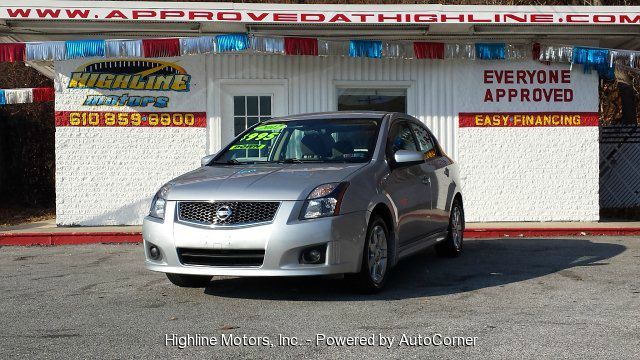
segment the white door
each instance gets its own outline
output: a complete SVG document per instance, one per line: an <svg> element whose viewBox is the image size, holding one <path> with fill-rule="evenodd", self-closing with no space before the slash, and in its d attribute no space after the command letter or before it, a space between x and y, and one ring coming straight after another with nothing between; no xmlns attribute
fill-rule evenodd
<svg viewBox="0 0 640 360"><path fill-rule="evenodd" d="M243 84L226 84L221 87L222 92L221 96L222 100L221 139L222 146L224 146L239 134L247 128L261 121L267 120L275 117L287 115L288 109L288 102L286 88L285 84L266 84L262 85L254 84L249 85Z"/></svg>

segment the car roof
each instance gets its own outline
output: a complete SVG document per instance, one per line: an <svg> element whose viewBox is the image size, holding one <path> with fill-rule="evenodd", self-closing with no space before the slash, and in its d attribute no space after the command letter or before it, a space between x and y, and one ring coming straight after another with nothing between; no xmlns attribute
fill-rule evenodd
<svg viewBox="0 0 640 360"><path fill-rule="evenodd" d="M330 119L343 118L347 119L350 118L356 118L363 119L361 118L374 119L381 119L390 114L399 114L399 113L379 111L336 111L332 112L323 112L302 114L286 116L272 119L266 122L274 122L306 120Z"/></svg>

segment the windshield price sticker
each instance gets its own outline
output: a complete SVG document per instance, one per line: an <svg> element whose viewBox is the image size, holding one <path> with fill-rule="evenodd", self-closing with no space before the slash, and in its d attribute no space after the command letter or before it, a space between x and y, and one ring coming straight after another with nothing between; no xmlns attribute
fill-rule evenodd
<svg viewBox="0 0 640 360"><path fill-rule="evenodd" d="M267 125L262 125L255 128L253 129L260 132L280 132L286 128L286 124L265 124Z"/></svg>
<svg viewBox="0 0 640 360"><path fill-rule="evenodd" d="M270 141L274 139L286 128L286 124L265 124L267 125L262 125L255 128L249 133L243 136L240 141L242 142L255 141ZM232 146L231 150L235 150Z"/></svg>
<svg viewBox="0 0 640 360"><path fill-rule="evenodd" d="M279 133L271 132L251 132L251 133L244 135L241 141L250 141L254 140L261 141L267 141L271 140L275 138L279 135Z"/></svg>
<svg viewBox="0 0 640 360"><path fill-rule="evenodd" d="M250 143L248 144L240 144L234 145L229 148L229 150L260 150L266 147L266 144L254 143Z"/></svg>

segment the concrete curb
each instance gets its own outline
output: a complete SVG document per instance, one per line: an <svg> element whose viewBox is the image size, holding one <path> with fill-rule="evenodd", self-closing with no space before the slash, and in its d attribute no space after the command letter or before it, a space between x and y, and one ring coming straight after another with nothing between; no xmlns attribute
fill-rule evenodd
<svg viewBox="0 0 640 360"><path fill-rule="evenodd" d="M141 243L142 239L140 232L45 232L39 233L34 232L30 233L0 233L0 246L47 246L104 243ZM613 227L611 228L466 228L465 233L465 238L501 238L518 237L595 236L640 236L640 227Z"/></svg>

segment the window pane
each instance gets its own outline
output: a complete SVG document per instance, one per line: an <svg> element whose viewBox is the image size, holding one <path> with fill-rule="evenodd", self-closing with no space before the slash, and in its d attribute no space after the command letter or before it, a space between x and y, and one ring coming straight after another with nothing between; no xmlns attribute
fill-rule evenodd
<svg viewBox="0 0 640 360"><path fill-rule="evenodd" d="M245 97L243 96L234 96L234 115L237 116L241 115L245 115Z"/></svg>
<svg viewBox="0 0 640 360"><path fill-rule="evenodd" d="M419 126L411 124L411 126L414 130L416 136L418 140L418 144L420 148L420 151L426 155L430 155L427 157L431 157L435 156L435 152L432 154L428 152L434 149L434 145L429 134L427 130Z"/></svg>
<svg viewBox="0 0 640 360"><path fill-rule="evenodd" d="M271 115L271 97L269 96L260 96L260 115L267 115L267 116Z"/></svg>
<svg viewBox="0 0 640 360"><path fill-rule="evenodd" d="M404 123L399 124L395 124L390 131L387 146L387 155L390 157L399 150L404 150L417 151L417 147L413 138L413 136L408 124Z"/></svg>
<svg viewBox="0 0 640 360"><path fill-rule="evenodd" d="M247 117L247 127L249 127L258 123L258 117Z"/></svg>
<svg viewBox="0 0 640 360"><path fill-rule="evenodd" d="M247 96L247 115L250 116L255 116L259 115L258 110L258 96Z"/></svg>
<svg viewBox="0 0 640 360"><path fill-rule="evenodd" d="M356 88L338 88L338 110L370 110L381 111L406 112L406 89L378 89Z"/></svg>
<svg viewBox="0 0 640 360"><path fill-rule="evenodd" d="M245 119L244 117L234 117L234 136L236 136L238 135L245 130L246 130Z"/></svg>

